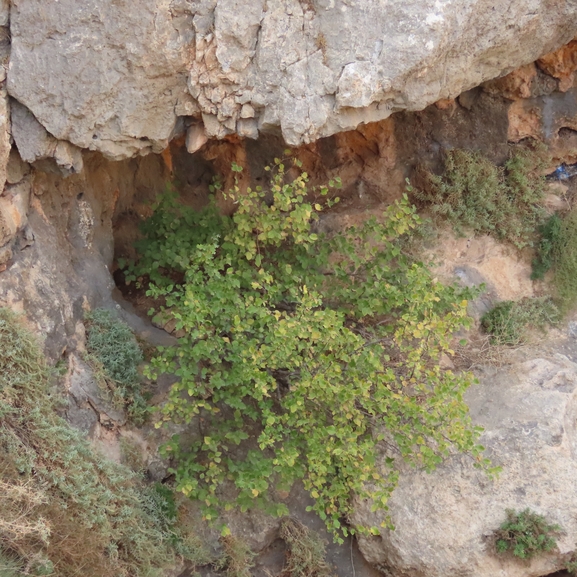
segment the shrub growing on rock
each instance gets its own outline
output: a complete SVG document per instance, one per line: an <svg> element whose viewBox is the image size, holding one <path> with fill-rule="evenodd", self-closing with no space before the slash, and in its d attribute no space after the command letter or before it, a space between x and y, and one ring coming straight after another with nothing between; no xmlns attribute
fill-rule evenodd
<svg viewBox="0 0 577 577"><path fill-rule="evenodd" d="M553 283L556 300L561 310L567 312L574 307L577 302L577 285L575 281L577 277L577 210L574 209L563 217L559 224L559 228L555 235L550 237L552 246L551 251L552 270L554 274Z"/></svg>
<svg viewBox="0 0 577 577"><path fill-rule="evenodd" d="M144 360L141 348L128 325L106 309L97 309L86 314L87 328L87 359L95 370L96 375L103 381L102 388L115 406L122 409L126 408L133 422L140 424L144 421L147 415L147 404L142 381L137 368Z"/></svg>
<svg viewBox="0 0 577 577"><path fill-rule="evenodd" d="M288 547L287 561L282 574L292 577L334 577L334 573L326 560L326 544L317 533L308 528L297 520L289 517L281 526L280 536Z"/></svg>
<svg viewBox="0 0 577 577"><path fill-rule="evenodd" d="M520 248L531 244L538 227L545 217L543 205L545 179L541 174L544 163L541 148L535 150L518 148L502 168L497 166L477 152L458 149L449 150L446 154L443 175L424 173L422 190L415 190L415 197L430 206L432 212L451 221L459 232L469 229L479 233L492 235L499 239L508 241Z"/></svg>
<svg viewBox="0 0 577 577"><path fill-rule="evenodd" d="M534 280L543 279L545 274L553 267L556 258L559 245L562 243L562 219L558 214L554 214L547 219L544 224L539 227L539 231L541 238L537 247L537 253L532 263L532 271L531 278Z"/></svg>
<svg viewBox="0 0 577 577"><path fill-rule="evenodd" d="M521 559L529 559L541 553L549 552L557 546L555 536L561 532L561 526L554 524L549 524L544 517L527 508L519 513L510 509L506 511L507 519L495 534L495 546L498 553L502 554L508 552Z"/></svg>
<svg viewBox="0 0 577 577"><path fill-rule="evenodd" d="M373 220L329 238L315 233L313 225L328 202L328 188L309 192L306 173L289 182L282 162L277 160L269 188L228 192L238 207L233 217L220 215L212 206L198 213L178 203L174 195L163 195L143 230L145 238L139 245L140 260L129 269L127 277L148 284L148 295L162 299L176 321L176 329L184 332L177 346L163 349L152 361L154 373L169 372L179 376L160 414L160 421L193 423L198 435L182 444L176 436L164 449L176 459L175 473L179 490L205 504L205 517L215 519L220 506L246 509L257 504L282 515L287 507L271 501L271 489L285 488L298 478L316 501L313 507L331 531L348 533L345 523L351 510L351 495L372 499L376 508L384 508L398 478L398 461L405 460L430 470L454 450L469 452L480 466L485 464L476 441L479 431L471 425L462 395L474 379L470 373L456 374L438 366L442 353L451 354L452 333L470 322L465 311L471 291L437 283L425 266L402 252L399 240L414 231L421 221L406 197L388 208L380 222Z"/></svg>
<svg viewBox="0 0 577 577"><path fill-rule="evenodd" d="M550 297L538 297L536 298L526 298L519 301L503 301L496 304L494 308L483 315L481 319L481 325L491 336L491 344L506 345L517 345L523 342L527 336L527 330L531 327L543 330L548 325L555 325L561 320L561 313Z"/></svg>

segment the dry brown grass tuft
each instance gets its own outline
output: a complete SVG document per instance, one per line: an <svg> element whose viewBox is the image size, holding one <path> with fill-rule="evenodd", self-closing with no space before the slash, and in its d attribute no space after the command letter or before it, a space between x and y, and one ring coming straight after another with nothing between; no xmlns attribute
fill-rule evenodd
<svg viewBox="0 0 577 577"><path fill-rule="evenodd" d="M286 564L281 575L285 577L332 577L333 573L325 558L326 553L325 548L326 542L321 539L318 534L308 528L296 519L290 518L283 522L280 535L287 545L288 549Z"/></svg>

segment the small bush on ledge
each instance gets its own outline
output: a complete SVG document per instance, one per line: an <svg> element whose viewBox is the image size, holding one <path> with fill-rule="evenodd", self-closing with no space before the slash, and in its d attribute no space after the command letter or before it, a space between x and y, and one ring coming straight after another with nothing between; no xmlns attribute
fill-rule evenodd
<svg viewBox="0 0 577 577"><path fill-rule="evenodd" d="M138 367L144 360L142 351L134 335L127 324L105 309L96 309L86 315L88 333L86 347L88 355L87 359L94 369L97 377L106 383L102 387L114 406L120 409L126 409L132 421L138 425L144 422L148 413L146 397L143 390L142 378L139 374Z"/></svg>
<svg viewBox="0 0 577 577"><path fill-rule="evenodd" d="M526 298L519 301L503 301L499 303L492 309L483 315L481 319L481 325L485 331L491 335L491 344L518 346L525 340L527 329L531 327L543 329L548 325L556 325L561 319L561 313L550 297L538 297L536 298Z"/></svg>
<svg viewBox="0 0 577 577"><path fill-rule="evenodd" d="M535 145L534 149L518 147L503 167L499 167L477 152L459 149L448 150L445 156L444 172L441 176L422 171L422 190L415 190L416 198L429 206L433 214L448 219L460 234L468 229L478 233L492 235L498 239L510 242L519 248L532 245L538 226L547 218L543 206L545 180L541 173L545 164L543 148Z"/></svg>
<svg viewBox="0 0 577 577"><path fill-rule="evenodd" d="M544 517L528 508L520 512L509 509L506 511L507 519L495 533L495 545L497 553L502 554L509 552L519 559L529 559L539 554L551 551L557 546L556 537L563 529L557 524L549 524Z"/></svg>
<svg viewBox="0 0 577 577"><path fill-rule="evenodd" d="M553 273L552 283L556 302L563 313L570 311L577 302L577 285L574 281L577 277L577 208L562 216L554 215L540 229L542 238L538 247L537 255L533 263L533 273L532 278L537 279L542 278L550 268Z"/></svg>

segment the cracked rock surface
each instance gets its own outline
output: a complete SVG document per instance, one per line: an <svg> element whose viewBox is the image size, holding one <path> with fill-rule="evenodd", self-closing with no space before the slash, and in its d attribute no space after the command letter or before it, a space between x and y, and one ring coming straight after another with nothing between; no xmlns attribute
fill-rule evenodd
<svg viewBox="0 0 577 577"><path fill-rule="evenodd" d="M50 135L85 149L98 150L114 160L164 149L169 141L191 127L190 147L203 140L197 124L201 119L205 136L221 138L231 133L255 139L261 131L281 132L287 144L295 145L386 118L395 110L419 110L441 98L451 97L530 62L570 41L577 34L577 4L575 0L513 0L505 3L488 0L249 0L58 0L13 0L10 15L12 50L8 76L8 93L28 108Z"/></svg>
<svg viewBox="0 0 577 577"><path fill-rule="evenodd" d="M577 455L577 436L575 427L577 412L577 341L572 336L548 343L538 350L523 354L508 366L486 368L478 373L481 384L466 392L473 422L485 428L480 440L493 464L503 468L495 480L472 466L471 460L457 455L431 473L408 468L401 473L400 482L389 503L389 512L396 531L382 529L380 536L360 536L359 546L366 559L389 575L397 577L540 577L562 569L576 546L577 516L577 488L574 477ZM523 563L511 555L496 555L492 533L506 520L506 509L523 510L527 507L546 517L549 522L559 524L564 530L557 538L558 546L549 554L539 555ZM370 511L370 502L357 503L353 521L379 526L386 514Z"/></svg>

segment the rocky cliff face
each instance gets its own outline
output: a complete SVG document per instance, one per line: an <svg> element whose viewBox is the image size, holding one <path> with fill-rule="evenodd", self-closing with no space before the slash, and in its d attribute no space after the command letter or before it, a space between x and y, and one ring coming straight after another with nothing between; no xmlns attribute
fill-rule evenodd
<svg viewBox="0 0 577 577"><path fill-rule="evenodd" d="M532 136L548 145L556 164L577 162L577 42L577 0L235 0L0 0L0 305L24 311L34 328L46 338L46 353L53 361L82 349L84 310L96 306L117 307L113 299L115 256L128 253L147 204L173 178L186 202L199 207L204 201L213 175L228 177L231 161L244 165L243 182L261 182L264 167L290 143L314 181L340 176L344 184L339 209L320 223L328 231L360 220L400 195L417 164L435 170L444 150L455 147L479 150L496 162L504 162L511 145ZM494 485L457 459L432 476L407 470L390 509L398 531L360 542L366 558L396 576L538 576L559 568L576 545L574 471L576 354L572 339L567 350L535 351L534 358L518 360L503 372L484 372L484 385L469 398L475 417L487 430L485 441L499 463L511 465ZM533 296L540 290L529 278L530 258L486 238L442 240L440 275L485 283L490 288L485 307L500 299ZM558 554L528 568L495 560L483 536L498 525L505 508L528 506L550 513L568 529ZM92 430L97 417L70 384L78 428ZM577 188L570 181L552 185L548 201L552 209L564 205ZM358 519L371 520L369 508L359 504ZM105 433L117 444L116 429ZM142 330L151 328L132 316ZM351 576L344 563L340 574ZM222 210L232 209L220 198ZM481 513L468 523L472 511Z"/></svg>
<svg viewBox="0 0 577 577"><path fill-rule="evenodd" d="M577 12L574 0L516 0L508 3L489 0L196 0L104 0L76 1L12 0L10 15L12 46L8 76L8 94L28 108L40 124L35 129L37 143L26 158L47 156L50 136L83 149L98 150L114 160L163 150L174 136L187 130L191 153L208 138L220 138L233 134L256 139L261 132L281 132L287 144L296 145L385 118L399 110L420 110L439 99L451 97L530 62L568 42L577 33ZM79 167L72 159L74 148L54 151L59 164ZM14 120L19 128L25 121L19 113Z"/></svg>

